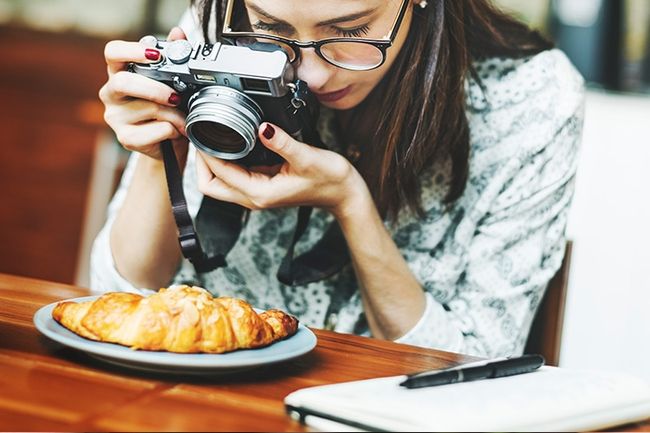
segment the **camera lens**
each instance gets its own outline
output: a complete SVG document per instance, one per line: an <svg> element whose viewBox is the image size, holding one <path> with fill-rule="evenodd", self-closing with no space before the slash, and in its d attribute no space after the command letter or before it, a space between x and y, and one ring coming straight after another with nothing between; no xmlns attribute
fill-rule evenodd
<svg viewBox="0 0 650 433"><path fill-rule="evenodd" d="M188 135L193 144L206 153L221 159L234 160L243 158L252 151L256 143L257 131L262 120L262 111L258 104L245 94L235 89L223 86L208 86L195 93L189 101L189 113L187 119L187 129Z"/></svg>
<svg viewBox="0 0 650 433"><path fill-rule="evenodd" d="M230 154L237 154L242 152L246 149L247 145L243 137L237 133L231 128L222 124L206 121L195 123L193 129L193 138L211 150L218 148L219 152Z"/></svg>

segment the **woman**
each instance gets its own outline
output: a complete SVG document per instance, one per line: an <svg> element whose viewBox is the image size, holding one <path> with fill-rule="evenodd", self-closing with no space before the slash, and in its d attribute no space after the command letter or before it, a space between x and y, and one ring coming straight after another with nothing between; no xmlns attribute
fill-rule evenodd
<svg viewBox="0 0 650 433"><path fill-rule="evenodd" d="M105 50L110 78L99 94L106 107L106 119L124 147L135 152L110 208L108 222L96 241L93 254L93 287L97 290L134 290L191 282L218 294L242 297L260 308L280 307L296 315L307 325L481 356L521 354L533 316L550 278L560 266L564 248L564 232L571 199L582 120L583 81L566 58L536 33L498 11L488 1L350 0L287 1L235 0L231 31L253 31L283 42L299 78L307 82L322 106L319 130L328 150L298 142L276 125L263 122L258 133L262 144L286 159L281 167L247 168L196 152L185 137L185 115L175 107L180 99L173 88L125 71L128 62L157 62L160 53L139 43L110 42ZM194 216L203 195L253 209L223 268L199 275L180 255L166 187L159 143L172 138L177 156L185 167L184 186ZM295 228L294 206L312 206L317 209L296 249L308 251L335 221L346 241L352 265L323 280L296 286L283 285L274 277ZM227 1L201 1L169 38L216 39ZM385 55L355 52L346 56L346 46L329 47L305 42L341 38L393 40Z"/></svg>

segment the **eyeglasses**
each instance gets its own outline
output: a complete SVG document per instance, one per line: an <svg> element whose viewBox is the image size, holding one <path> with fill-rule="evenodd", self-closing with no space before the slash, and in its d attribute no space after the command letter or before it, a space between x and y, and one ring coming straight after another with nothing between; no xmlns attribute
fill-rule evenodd
<svg viewBox="0 0 650 433"><path fill-rule="evenodd" d="M227 5L222 35L233 40L237 45L246 46L258 42L265 42L277 45L285 51L292 63L300 59L300 48L313 48L319 57L331 64L344 69L359 71L368 71L379 67L386 61L386 51L393 43L406 12L410 0L403 0L398 14L389 33L383 39L373 39L349 37L328 38L316 41L299 41L262 33L232 31L231 22L235 1L243 0L229 0Z"/></svg>

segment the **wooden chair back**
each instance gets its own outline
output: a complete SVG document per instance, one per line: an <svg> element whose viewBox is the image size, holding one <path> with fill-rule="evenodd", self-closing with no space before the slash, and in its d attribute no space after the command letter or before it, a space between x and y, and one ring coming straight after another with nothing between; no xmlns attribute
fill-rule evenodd
<svg viewBox="0 0 650 433"><path fill-rule="evenodd" d="M560 350L566 298L567 293L573 241L567 241L563 261L561 267L550 281L547 289L534 319L525 348L524 353L535 353L543 355L547 365L557 366L559 364Z"/></svg>

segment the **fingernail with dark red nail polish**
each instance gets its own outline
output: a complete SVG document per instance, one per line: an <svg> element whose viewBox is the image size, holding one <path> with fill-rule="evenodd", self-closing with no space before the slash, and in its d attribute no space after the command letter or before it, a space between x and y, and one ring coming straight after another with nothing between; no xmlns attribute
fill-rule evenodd
<svg viewBox="0 0 650 433"><path fill-rule="evenodd" d="M181 100L181 99L180 95L176 93L172 93L168 101L171 105L177 106L180 104Z"/></svg>
<svg viewBox="0 0 650 433"><path fill-rule="evenodd" d="M152 60L154 61L159 59L160 57L160 52L154 49L153 49L150 48L145 50L145 56L148 60Z"/></svg>
<svg viewBox="0 0 650 433"><path fill-rule="evenodd" d="M269 124L267 124L263 132L263 136L268 140L272 139L274 137L275 133L275 129Z"/></svg>

